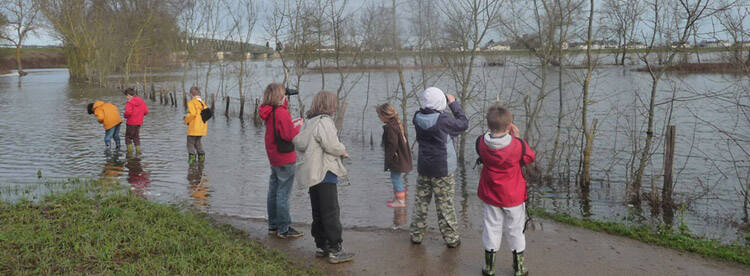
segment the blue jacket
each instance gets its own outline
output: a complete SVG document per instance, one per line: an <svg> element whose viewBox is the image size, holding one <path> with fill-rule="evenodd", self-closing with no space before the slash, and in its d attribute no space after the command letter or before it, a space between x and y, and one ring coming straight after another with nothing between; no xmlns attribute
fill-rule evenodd
<svg viewBox="0 0 750 276"><path fill-rule="evenodd" d="M420 176L435 177L445 177L452 173L457 167L457 159L455 150L453 144L452 137L456 136L467 130L468 126L468 120L457 101L448 105L454 116L452 116L446 112L440 112L436 110L423 108L416 112L413 119L416 131L416 137L419 144L418 157L418 172Z"/></svg>

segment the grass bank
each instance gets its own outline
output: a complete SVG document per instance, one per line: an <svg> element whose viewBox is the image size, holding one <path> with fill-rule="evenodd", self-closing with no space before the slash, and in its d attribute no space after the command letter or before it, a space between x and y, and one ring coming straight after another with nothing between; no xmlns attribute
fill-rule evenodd
<svg viewBox="0 0 750 276"><path fill-rule="evenodd" d="M627 237L647 243L675 249L681 251L696 253L700 255L726 261L735 262L745 264L750 264L750 247L738 243L727 245L718 241L692 236L684 226L676 231L667 227L651 227L643 225L627 225L620 223L578 218L564 213L554 213L538 208L533 209L529 209L529 213L533 215L584 228L600 232Z"/></svg>
<svg viewBox="0 0 750 276"><path fill-rule="evenodd" d="M24 69L51 68L59 68L66 67L66 60L61 48L23 48L21 54L22 64ZM15 48L0 48L0 72L6 73L17 68L15 53Z"/></svg>
<svg viewBox="0 0 750 276"><path fill-rule="evenodd" d="M217 226L203 215L191 212L183 212L177 207L147 201L130 193L117 192L104 194L81 190L50 195L38 202L22 200L14 203L0 202L0 275L34 274L66 274L189 275L296 275L322 274L321 272L293 264L281 253L263 248L260 244L249 239L242 231L226 226Z"/></svg>

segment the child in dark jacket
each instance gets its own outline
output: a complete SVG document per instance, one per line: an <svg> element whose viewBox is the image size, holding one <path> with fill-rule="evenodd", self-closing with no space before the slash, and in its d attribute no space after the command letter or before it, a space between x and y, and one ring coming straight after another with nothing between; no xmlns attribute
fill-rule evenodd
<svg viewBox="0 0 750 276"><path fill-rule="evenodd" d="M402 179L402 175L412 170L412 157L408 140L404 133L403 127L399 118L398 113L394 107L387 103L377 106L377 113L380 119L384 123L383 130L382 143L385 151L384 162L384 169L390 172L391 183L393 184L394 198L386 205L391 208L406 207L406 191Z"/></svg>
<svg viewBox="0 0 750 276"><path fill-rule="evenodd" d="M494 262L496 253L499 249L503 235L507 237L513 256L513 267L516 275L527 275L527 270L524 264L525 237L523 231L526 217L525 202L527 198L526 183L521 171L524 165L534 162L535 154L521 138L518 128L512 123L513 117L510 111L500 106L491 106L486 116L489 132L478 138L476 146L480 160L484 165L481 172L480 181L478 189L478 196L484 203L484 229L482 238L485 249L485 266L483 270L483 275L495 275Z"/></svg>
<svg viewBox="0 0 750 276"><path fill-rule="evenodd" d="M149 112L148 108L143 99L135 95L135 90L132 88L128 88L123 92L126 96L128 100L125 107L125 111L123 117L126 118L126 126L125 141L128 155L133 153L133 145L135 145L135 150L137 155L141 155L140 138L140 128L143 123L144 118Z"/></svg>
<svg viewBox="0 0 750 276"><path fill-rule="evenodd" d="M468 121L459 104L452 95L446 95L439 88L431 87L423 92L421 101L422 107L415 115L413 121L415 126L417 141L419 143L418 170L419 175L416 189L415 208L410 228L411 242L415 244L421 243L427 227L427 216L428 206L434 192L440 231L448 247L453 248L460 244L460 237L456 230L457 224L453 202L455 181L453 177L453 172L457 166L457 160L452 138L464 132L468 127ZM450 108L453 116L443 110Z"/></svg>
<svg viewBox="0 0 750 276"><path fill-rule="evenodd" d="M279 83L271 83L264 90L263 103L259 108L259 114L266 124L265 145L271 167L271 173L267 198L267 205L269 234L273 234L282 239L302 237L302 233L291 227L291 219L289 207L289 199L295 176L295 164L297 156L291 141L299 132L302 124L301 120L293 121L288 110L288 102L285 93L285 87Z"/></svg>

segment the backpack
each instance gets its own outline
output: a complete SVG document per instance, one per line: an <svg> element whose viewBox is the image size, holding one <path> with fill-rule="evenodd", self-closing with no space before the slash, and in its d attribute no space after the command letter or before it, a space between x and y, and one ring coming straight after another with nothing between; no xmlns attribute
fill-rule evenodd
<svg viewBox="0 0 750 276"><path fill-rule="evenodd" d="M273 124L272 129L273 127L274 141L277 147L277 151L281 153L287 153L292 152L295 150L292 142L284 140L278 133L276 129L275 111L276 107L274 106L272 110Z"/></svg>
<svg viewBox="0 0 750 276"><path fill-rule="evenodd" d="M200 111L200 114L203 121L205 123L210 119L213 117L213 111L209 108L201 101L202 104L204 108Z"/></svg>

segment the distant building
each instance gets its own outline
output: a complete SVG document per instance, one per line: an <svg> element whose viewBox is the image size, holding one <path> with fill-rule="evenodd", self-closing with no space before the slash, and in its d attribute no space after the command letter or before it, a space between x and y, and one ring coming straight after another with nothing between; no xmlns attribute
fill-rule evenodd
<svg viewBox="0 0 750 276"><path fill-rule="evenodd" d="M489 43L485 46L484 50L487 51L507 51L511 49L510 45L509 45L505 43L497 42L499 43Z"/></svg>
<svg viewBox="0 0 750 276"><path fill-rule="evenodd" d="M626 43L626 48L629 49L644 49L648 47L646 44L639 42L631 42L627 44Z"/></svg>
<svg viewBox="0 0 750 276"><path fill-rule="evenodd" d="M738 47L750 47L750 41L739 41L735 43L735 46Z"/></svg>
<svg viewBox="0 0 750 276"><path fill-rule="evenodd" d="M702 47L728 47L732 45L729 41L723 40L704 40L700 42L699 46Z"/></svg>
<svg viewBox="0 0 750 276"><path fill-rule="evenodd" d="M692 48L694 47L690 44L686 42L674 42L670 44L672 48L682 48L687 49Z"/></svg>

